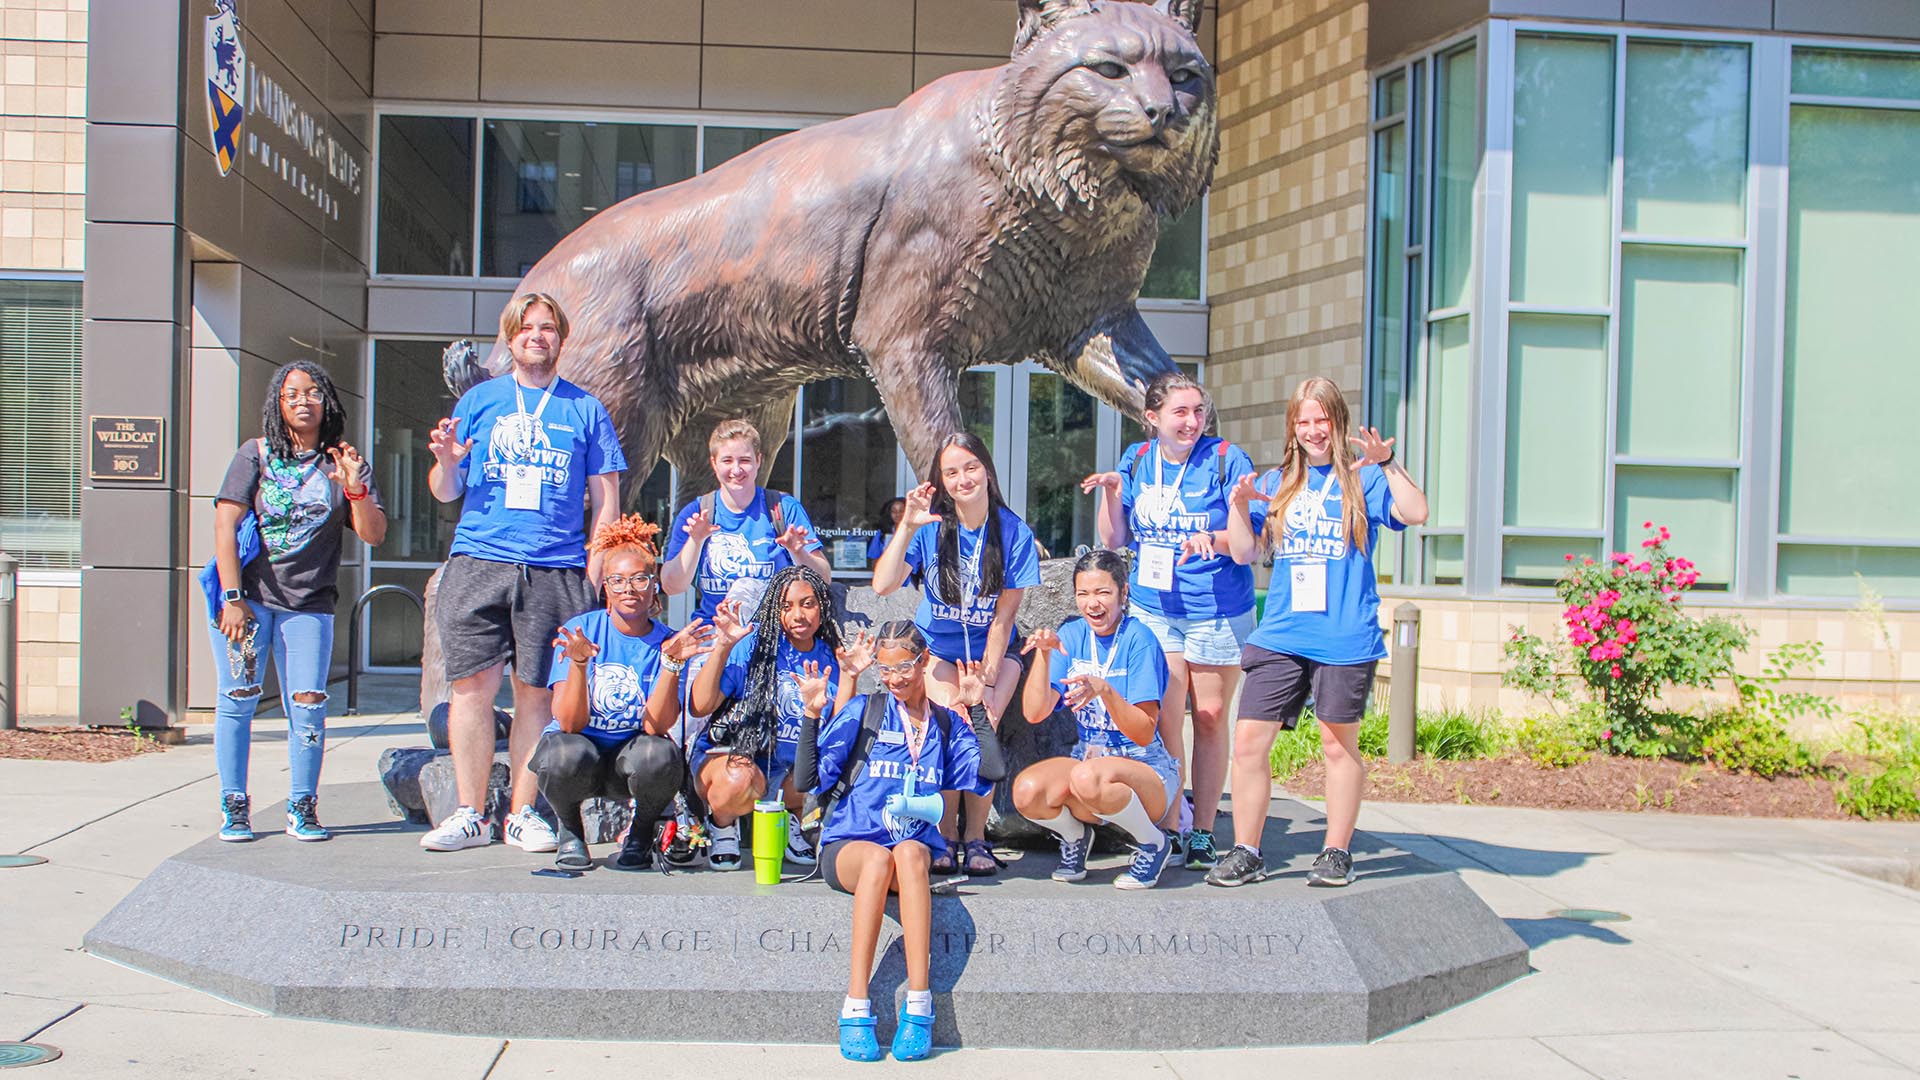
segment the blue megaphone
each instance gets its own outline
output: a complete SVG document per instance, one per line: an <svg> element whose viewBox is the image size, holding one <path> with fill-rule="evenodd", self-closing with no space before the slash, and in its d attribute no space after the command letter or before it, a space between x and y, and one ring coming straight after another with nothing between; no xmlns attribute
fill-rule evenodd
<svg viewBox="0 0 1920 1080"><path fill-rule="evenodd" d="M923 795L913 794L892 794L884 800L884 811L898 819L913 819L938 826L944 814L944 800L938 792Z"/></svg>

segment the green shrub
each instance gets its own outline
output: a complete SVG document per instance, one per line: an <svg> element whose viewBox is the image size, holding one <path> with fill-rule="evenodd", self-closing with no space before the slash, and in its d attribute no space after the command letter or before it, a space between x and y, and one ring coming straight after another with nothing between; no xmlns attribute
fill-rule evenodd
<svg viewBox="0 0 1920 1080"><path fill-rule="evenodd" d="M1420 716L1416 733L1416 750L1419 755L1444 760L1462 760L1492 758L1501 754L1512 741L1511 732L1492 715L1445 711Z"/></svg>
<svg viewBox="0 0 1920 1080"><path fill-rule="evenodd" d="M1725 769L1747 772L1766 777L1809 772L1819 764L1819 757L1808 743L1792 735L1783 721L1773 715L1733 709L1708 714L1698 748L1698 755Z"/></svg>
<svg viewBox="0 0 1920 1080"><path fill-rule="evenodd" d="M1588 705L1564 714L1545 714L1530 716L1522 720L1515 734L1515 741L1520 751L1537 765L1548 768L1563 768L1583 764L1602 743L1602 735L1606 733L1597 706Z"/></svg>
<svg viewBox="0 0 1920 1080"><path fill-rule="evenodd" d="M1841 808L1850 814L1869 820L1888 818L1920 818L1920 770L1911 765L1902 764L1885 768L1873 776L1853 776L1835 790L1836 801Z"/></svg>
<svg viewBox="0 0 1920 1080"><path fill-rule="evenodd" d="M1309 712L1303 716L1299 726L1291 730L1282 730L1276 739L1270 758L1271 773L1277 781L1284 781L1292 777L1305 765L1321 759L1322 751L1317 723L1311 721L1312 714Z"/></svg>

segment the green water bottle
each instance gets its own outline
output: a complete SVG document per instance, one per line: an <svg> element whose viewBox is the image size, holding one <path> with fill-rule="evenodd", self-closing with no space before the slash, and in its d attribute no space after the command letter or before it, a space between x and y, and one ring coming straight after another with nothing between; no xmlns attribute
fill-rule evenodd
<svg viewBox="0 0 1920 1080"><path fill-rule="evenodd" d="M758 800L754 805L752 844L756 885L774 885L780 883L784 854L787 842L787 813L783 800Z"/></svg>

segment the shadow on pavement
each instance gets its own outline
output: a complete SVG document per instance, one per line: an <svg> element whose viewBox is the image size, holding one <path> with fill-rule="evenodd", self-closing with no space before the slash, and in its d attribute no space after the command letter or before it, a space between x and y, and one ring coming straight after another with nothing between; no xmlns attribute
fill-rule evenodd
<svg viewBox="0 0 1920 1080"><path fill-rule="evenodd" d="M1548 916L1535 918L1508 918L1503 920L1531 950L1553 941L1570 938L1584 938L1614 945L1631 944L1631 940L1607 928L1579 921Z"/></svg>

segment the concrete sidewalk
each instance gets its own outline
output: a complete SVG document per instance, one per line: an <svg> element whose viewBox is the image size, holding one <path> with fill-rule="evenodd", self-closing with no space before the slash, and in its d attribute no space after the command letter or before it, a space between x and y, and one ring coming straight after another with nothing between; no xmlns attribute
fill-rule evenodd
<svg viewBox="0 0 1920 1080"><path fill-rule="evenodd" d="M963 1049L911 1066L888 1062L865 1069L958 1077L1098 1071L1106 1077L1265 1077L1306 1072L1393 1077L1800 1077L1920 1077L1920 892L1888 882L1920 868L1920 825L1752 820L1479 807L1372 804L1361 815L1364 831L1454 869L1532 946L1535 972L1519 982L1367 1046L1209 1052L1105 1054ZM56 1044L66 1056L27 1075L38 1077L426 1077L465 1080L594 1075L643 1068L652 1079L758 1074L796 1077L849 1073L833 1048L554 1042L454 1037L274 1019L79 952L81 936L159 862L208 835L218 817L211 736L200 728L185 747L106 765L0 760L0 851L45 855L49 865L0 872L0 894L13 930L0 944L0 1037ZM381 749L425 742L412 710L333 720L325 775L336 782L369 780ZM284 732L264 718L255 730L252 789L258 805L284 796ZM1551 916L1560 908L1612 909L1631 921L1588 924ZM180 898L181 919L194 918L193 898Z"/></svg>

